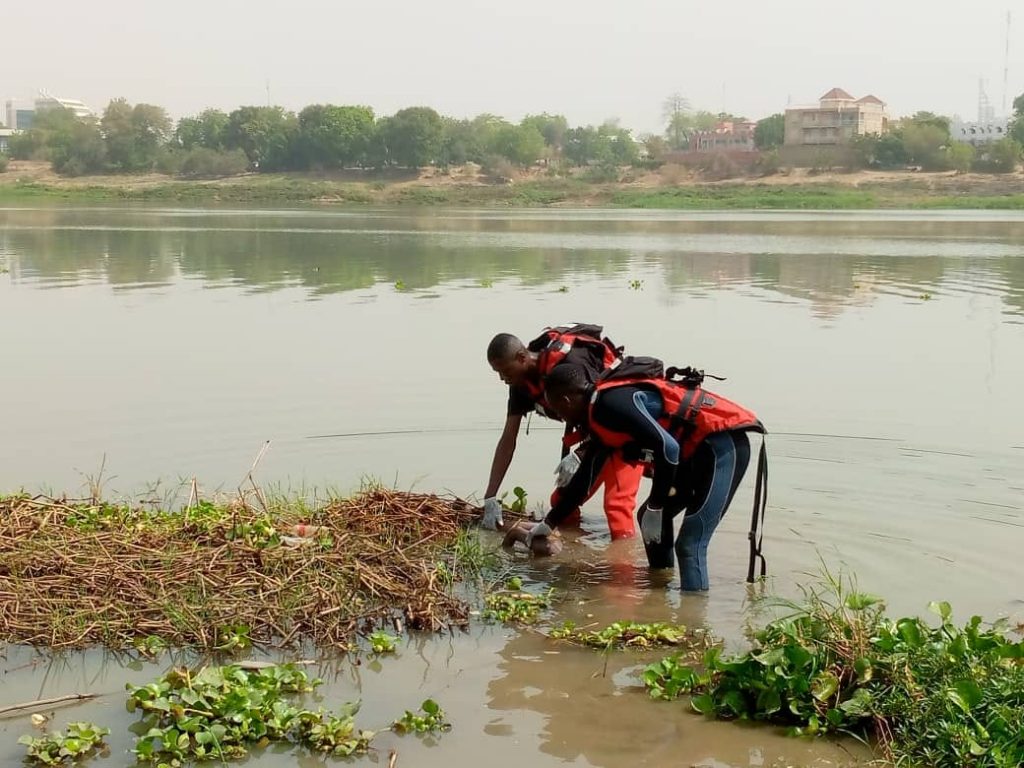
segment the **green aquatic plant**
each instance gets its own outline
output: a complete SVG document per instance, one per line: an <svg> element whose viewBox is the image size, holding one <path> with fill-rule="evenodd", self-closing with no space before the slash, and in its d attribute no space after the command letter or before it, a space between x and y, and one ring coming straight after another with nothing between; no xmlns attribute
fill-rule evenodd
<svg viewBox="0 0 1024 768"><path fill-rule="evenodd" d="M377 630L370 634L368 638L372 652L376 654L385 654L394 653L396 650L398 639L397 637L381 630Z"/></svg>
<svg viewBox="0 0 1024 768"><path fill-rule="evenodd" d="M109 729L99 727L92 723L84 722L74 722L68 724L63 733L52 732L40 737L24 735L18 739L18 743L26 746L26 759L32 763L49 766L61 764L65 762L78 762L92 754L98 748L104 745L103 737L110 733Z"/></svg>
<svg viewBox="0 0 1024 768"><path fill-rule="evenodd" d="M644 281L639 279L633 279L629 281L629 287L633 290L642 290Z"/></svg>
<svg viewBox="0 0 1024 768"><path fill-rule="evenodd" d="M795 734L846 732L874 739L890 759L899 764L987 766L1003 768L1024 764L1024 642L1011 641L1002 622L987 626L975 615L962 628L952 623L949 603L932 603L928 608L939 617L938 627L916 617L888 618L882 601L827 576L824 588L807 589L803 602L775 602L785 612L753 633L754 647L745 653L725 656L718 647L708 650L699 669L672 657L646 667L643 680L653 698L670 699L689 693L692 708L706 715L728 719L760 720L788 725Z"/></svg>
<svg viewBox="0 0 1024 768"><path fill-rule="evenodd" d="M433 699L427 699L421 705L420 712L416 713L406 710L402 717L394 721L392 728L399 733L429 733L450 730L451 726L445 719L445 714L443 710Z"/></svg>
<svg viewBox="0 0 1024 768"><path fill-rule="evenodd" d="M355 728L354 716L358 710L358 704L345 704L337 714L300 709L289 702L288 696L312 691L320 683L293 665L287 664L247 671L236 665L204 668L195 672L185 669L173 669L154 683L138 687L129 686L128 711L142 711L145 734L137 740L133 751L140 762L162 762L175 765L187 760L222 759L244 757L252 745L280 741L303 743L315 749L345 756L365 750L374 734Z"/></svg>
<svg viewBox="0 0 1024 768"><path fill-rule="evenodd" d="M405 291L407 287L403 280L396 280L394 284L395 289L400 292Z"/></svg>
<svg viewBox="0 0 1024 768"><path fill-rule="evenodd" d="M550 631L551 637L598 649L605 649L618 647L645 648L660 646L677 646L687 643L692 643L696 646L702 646L705 633L692 633L684 625L672 625L661 623L640 623L629 621L620 621L598 630L578 629L573 621L566 621L563 625Z"/></svg>
<svg viewBox="0 0 1024 768"><path fill-rule="evenodd" d="M517 577L511 577L506 584L506 589L492 592L485 596L485 609L481 616L486 620L494 620L506 623L514 623L531 624L536 622L542 612L551 606L554 590L550 589L539 595L522 591L522 580Z"/></svg>
<svg viewBox="0 0 1024 768"><path fill-rule="evenodd" d="M526 513L528 493L522 486L515 486L512 492L514 499L509 503L505 505L505 500L508 495L507 491L501 495L500 500L504 506L512 512L521 515Z"/></svg>
<svg viewBox="0 0 1024 768"><path fill-rule="evenodd" d="M250 635L250 626L242 624L230 625L219 628L217 632L217 644L213 647L217 650L230 652L248 649L252 646L252 641Z"/></svg>
<svg viewBox="0 0 1024 768"><path fill-rule="evenodd" d="M135 638L132 642L133 647L143 655L153 657L158 655L168 648L167 642L161 637L157 635L148 635L143 637Z"/></svg>

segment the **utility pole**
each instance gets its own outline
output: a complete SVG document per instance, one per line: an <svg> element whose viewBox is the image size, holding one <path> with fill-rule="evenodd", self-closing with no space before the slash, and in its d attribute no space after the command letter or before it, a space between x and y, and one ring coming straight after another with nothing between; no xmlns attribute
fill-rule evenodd
<svg viewBox="0 0 1024 768"><path fill-rule="evenodd" d="M1002 117L1007 116L1008 78L1010 44L1011 22L1011 11L1008 10L1006 17L1006 33L1004 63L1004 77L1002 107Z"/></svg>

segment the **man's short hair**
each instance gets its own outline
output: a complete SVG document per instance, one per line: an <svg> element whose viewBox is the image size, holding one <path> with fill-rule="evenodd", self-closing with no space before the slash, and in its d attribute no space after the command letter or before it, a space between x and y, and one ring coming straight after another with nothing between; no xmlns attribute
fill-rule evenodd
<svg viewBox="0 0 1024 768"><path fill-rule="evenodd" d="M513 334L505 333L498 333L490 342L487 348L487 357L488 361L499 361L508 360L521 350L525 350L525 346L521 340Z"/></svg>
<svg viewBox="0 0 1024 768"><path fill-rule="evenodd" d="M544 379L544 391L550 397L586 392L592 384L591 377L585 367L568 363L562 363L554 367Z"/></svg>

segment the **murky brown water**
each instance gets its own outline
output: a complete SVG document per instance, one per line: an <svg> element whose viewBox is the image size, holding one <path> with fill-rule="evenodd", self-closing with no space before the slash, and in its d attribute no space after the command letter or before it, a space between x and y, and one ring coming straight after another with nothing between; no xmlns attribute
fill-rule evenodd
<svg viewBox="0 0 1024 768"><path fill-rule="evenodd" d="M686 214L612 211L217 211L46 207L0 210L0 315L5 346L0 379L0 491L28 488L76 491L106 460L107 494L172 493L195 473L207 489L236 487L265 439L273 442L258 471L263 483L297 491L329 486L350 490L366 475L424 489L480 493L503 414L503 390L482 359L486 342L498 329L529 335L547 323L597 320L629 349L729 376L719 389L757 410L771 430L772 482L766 546L775 589L787 594L825 563L857 572L862 587L886 595L894 611L922 612L929 599L950 599L960 615L1021 614L1024 463L1024 215L979 213L791 214ZM807 744L768 731L704 722L681 707L648 702L631 672L650 657L615 657L604 672L600 656L555 646L536 634L482 628L464 637L413 641L378 671L341 664L327 671L326 702L362 697L364 725L374 727L434 694L457 725L433 747L409 738L383 740L380 764L395 745L402 765L448 765L466 759L500 765L803 765L850 762L849 745ZM607 551L600 508L588 510L585 537L557 561L536 566L533 576L572 590L557 615L703 622L736 643L743 623L747 488L714 539L711 595L697 599L647 582L635 549ZM111 692L98 702L60 711L62 719L86 717L113 727L111 766L130 764L121 686L157 676L169 660L131 670L90 652L27 668L28 651L8 648L0 704L81 689ZM557 432L535 420L508 478L543 499L557 458ZM0 765L17 761L25 719L0 722ZM296 765L295 755L265 754L259 765Z"/></svg>

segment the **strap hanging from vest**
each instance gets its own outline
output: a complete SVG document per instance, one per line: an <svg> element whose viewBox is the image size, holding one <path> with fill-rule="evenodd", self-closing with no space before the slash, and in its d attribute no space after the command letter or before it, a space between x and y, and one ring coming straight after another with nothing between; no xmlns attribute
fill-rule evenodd
<svg viewBox="0 0 1024 768"><path fill-rule="evenodd" d="M765 577L767 573L767 564L762 552L763 538L763 527L767 504L768 484L768 466L766 446L766 437L762 437L762 443L757 464L755 488L750 530L748 534L749 544L749 556L747 582L752 584L755 579L755 565L760 559L760 577Z"/></svg>

